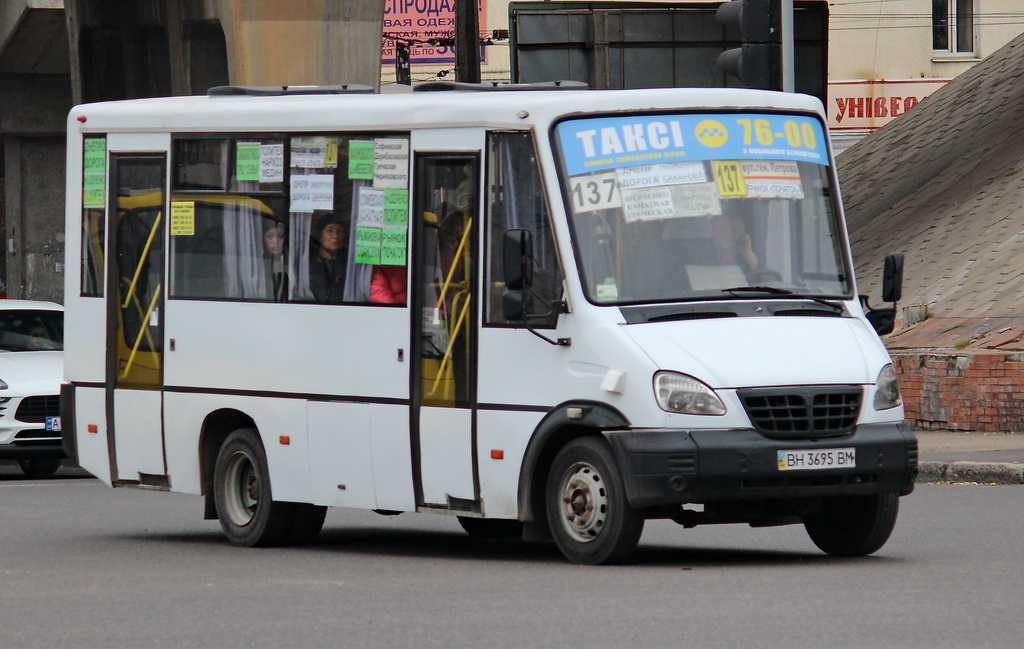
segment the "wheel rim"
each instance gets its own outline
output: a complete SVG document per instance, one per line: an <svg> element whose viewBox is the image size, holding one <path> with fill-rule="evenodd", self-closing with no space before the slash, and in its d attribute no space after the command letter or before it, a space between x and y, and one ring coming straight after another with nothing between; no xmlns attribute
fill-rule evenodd
<svg viewBox="0 0 1024 649"><path fill-rule="evenodd" d="M244 526L252 521L259 503L260 479L252 459L248 453L238 450L230 457L227 464L225 475L225 502L226 512L231 522L238 526Z"/></svg>
<svg viewBox="0 0 1024 649"><path fill-rule="evenodd" d="M579 542L591 542L599 536L606 522L608 511L608 499L604 480L593 465L583 462L578 462L569 467L561 480L559 517L564 528L573 539Z"/></svg>

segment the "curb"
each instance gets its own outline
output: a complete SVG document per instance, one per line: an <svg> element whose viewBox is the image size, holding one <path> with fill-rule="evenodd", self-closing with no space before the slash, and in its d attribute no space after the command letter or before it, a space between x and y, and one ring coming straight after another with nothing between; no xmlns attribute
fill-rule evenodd
<svg viewBox="0 0 1024 649"><path fill-rule="evenodd" d="M1005 485L1024 485L1024 464L1009 463L960 461L948 462L919 462L917 483L975 483Z"/></svg>

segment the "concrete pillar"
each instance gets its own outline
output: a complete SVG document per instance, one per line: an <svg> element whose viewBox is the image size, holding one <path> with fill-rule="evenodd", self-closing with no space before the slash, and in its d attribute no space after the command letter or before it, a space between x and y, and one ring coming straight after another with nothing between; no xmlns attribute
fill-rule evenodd
<svg viewBox="0 0 1024 649"><path fill-rule="evenodd" d="M63 301L64 244L65 118L71 106L70 88L65 75L0 74L0 95L4 100L0 110L0 133L3 137L4 210L6 217L6 229L3 243L6 260L6 290L8 297Z"/></svg>
<svg viewBox="0 0 1024 649"><path fill-rule="evenodd" d="M384 0L305 0L301 2L276 0L215 0L227 46L229 77L234 85L297 85L357 83L379 88Z"/></svg>

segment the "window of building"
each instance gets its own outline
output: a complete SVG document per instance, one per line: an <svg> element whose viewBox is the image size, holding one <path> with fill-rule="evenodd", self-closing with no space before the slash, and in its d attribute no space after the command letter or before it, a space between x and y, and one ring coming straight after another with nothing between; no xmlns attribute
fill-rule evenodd
<svg viewBox="0 0 1024 649"><path fill-rule="evenodd" d="M975 0L932 0L932 11L933 49L938 54L944 53L954 55L973 55L975 51Z"/></svg>

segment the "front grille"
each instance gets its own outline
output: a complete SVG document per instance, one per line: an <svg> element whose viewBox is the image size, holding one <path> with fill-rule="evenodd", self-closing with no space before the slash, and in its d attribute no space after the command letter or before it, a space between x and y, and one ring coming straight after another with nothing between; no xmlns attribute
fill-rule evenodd
<svg viewBox="0 0 1024 649"><path fill-rule="evenodd" d="M53 395L51 396L35 396L23 398L15 414L15 419L28 423L44 423L47 416L59 416L60 412L59 395Z"/></svg>
<svg viewBox="0 0 1024 649"><path fill-rule="evenodd" d="M807 388L751 389L738 391L738 395L755 429L767 437L779 439L791 439L838 436L851 432L856 423L863 391L857 386L832 387L820 386Z"/></svg>
<svg viewBox="0 0 1024 649"><path fill-rule="evenodd" d="M48 440L60 438L60 433L53 431L48 431L44 429L31 429L19 432L14 437L15 440L33 440L46 439Z"/></svg>

